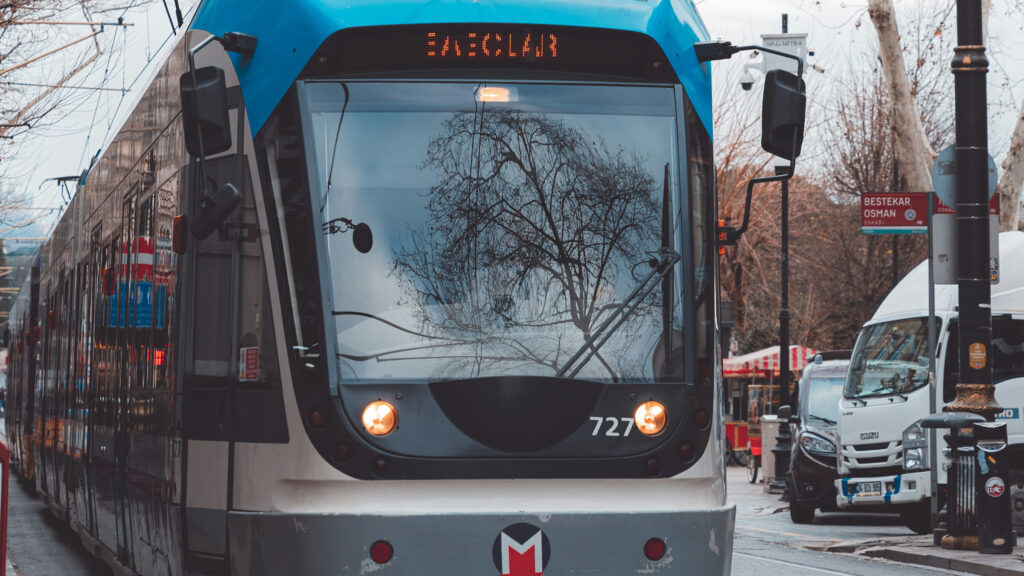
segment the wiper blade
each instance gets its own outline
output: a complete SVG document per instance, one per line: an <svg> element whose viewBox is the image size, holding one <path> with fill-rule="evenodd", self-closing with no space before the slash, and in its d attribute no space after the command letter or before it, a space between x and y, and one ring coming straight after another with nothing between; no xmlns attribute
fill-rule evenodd
<svg viewBox="0 0 1024 576"><path fill-rule="evenodd" d="M600 349L658 285L659 281L667 275L681 258L679 253L669 248L663 247L656 252L648 252L652 257L652 270L620 304L614 308L609 316L591 335L557 372L555 376L574 378ZM576 367L569 372L575 363Z"/></svg>
<svg viewBox="0 0 1024 576"><path fill-rule="evenodd" d="M814 414L809 414L810 417L826 423L826 424L830 424L835 425L837 422L833 420Z"/></svg>

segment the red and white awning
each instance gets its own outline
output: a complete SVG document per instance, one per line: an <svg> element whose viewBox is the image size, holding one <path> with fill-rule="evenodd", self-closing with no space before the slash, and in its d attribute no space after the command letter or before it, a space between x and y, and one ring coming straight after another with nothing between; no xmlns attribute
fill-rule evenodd
<svg viewBox="0 0 1024 576"><path fill-rule="evenodd" d="M779 352L780 348L776 346L743 355L738 357L723 360L724 376L729 377L758 376L767 377L769 370L773 377L778 377L780 364ZM813 356L818 352L814 349L798 345L791 345L790 350L790 371L800 371L807 363L808 358Z"/></svg>

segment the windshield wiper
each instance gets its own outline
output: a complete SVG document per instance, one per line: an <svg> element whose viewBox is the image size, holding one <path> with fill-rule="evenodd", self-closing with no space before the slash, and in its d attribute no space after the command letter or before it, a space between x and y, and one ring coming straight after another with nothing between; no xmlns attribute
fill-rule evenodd
<svg viewBox="0 0 1024 576"><path fill-rule="evenodd" d="M555 376L574 378L579 372L611 337L639 307L657 286L659 281L667 275L681 258L679 253L669 248L663 247L656 252L647 252L653 257L650 262L652 270L621 303L614 308L609 316L591 335L557 372ZM582 358L582 359L570 373L569 369Z"/></svg>
<svg viewBox="0 0 1024 576"><path fill-rule="evenodd" d="M809 417L814 418L827 424L835 425L837 422L828 418L823 417L815 414L809 414Z"/></svg>

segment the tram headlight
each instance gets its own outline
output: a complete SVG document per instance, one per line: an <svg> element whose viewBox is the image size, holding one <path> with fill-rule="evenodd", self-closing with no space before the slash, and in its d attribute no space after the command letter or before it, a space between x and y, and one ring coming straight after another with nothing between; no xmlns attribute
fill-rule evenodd
<svg viewBox="0 0 1024 576"><path fill-rule="evenodd" d="M392 404L384 401L374 401L367 406L364 411L362 417L362 421L365 429L371 434L378 436L385 436L391 433L395 429L398 419L398 415L396 410Z"/></svg>
<svg viewBox="0 0 1024 576"><path fill-rule="evenodd" d="M661 433L665 426L667 421L667 416L665 408L662 404L654 401L649 401L640 405L636 410L634 415L636 427L644 434L648 436L653 436Z"/></svg>

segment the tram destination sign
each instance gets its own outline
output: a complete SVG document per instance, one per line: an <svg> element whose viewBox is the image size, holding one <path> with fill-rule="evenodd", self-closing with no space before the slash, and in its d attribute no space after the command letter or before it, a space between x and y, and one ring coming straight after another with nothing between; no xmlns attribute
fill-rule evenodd
<svg viewBox="0 0 1024 576"><path fill-rule="evenodd" d="M861 231L865 234L927 234L928 218L928 193L863 193L861 197Z"/></svg>
<svg viewBox="0 0 1024 576"><path fill-rule="evenodd" d="M390 70L425 68L492 68L568 71L647 77L657 76L669 72L669 65L660 48L649 37L637 33L613 30L557 26L521 26L502 24L453 24L358 28L339 32L334 51L337 68L343 71Z"/></svg>

